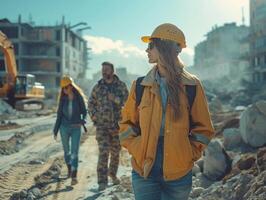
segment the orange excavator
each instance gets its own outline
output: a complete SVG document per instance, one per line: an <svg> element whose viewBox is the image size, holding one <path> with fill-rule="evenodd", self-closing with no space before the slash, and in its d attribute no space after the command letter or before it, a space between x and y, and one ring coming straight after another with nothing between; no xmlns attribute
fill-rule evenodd
<svg viewBox="0 0 266 200"><path fill-rule="evenodd" d="M5 61L5 75L0 77L0 98L6 101L17 110L23 110L42 109L44 104L43 102L45 90L44 86L42 84L35 81L35 76L30 74L18 74L14 50L13 46L11 42L4 33L0 31L0 49L3 53Z"/></svg>

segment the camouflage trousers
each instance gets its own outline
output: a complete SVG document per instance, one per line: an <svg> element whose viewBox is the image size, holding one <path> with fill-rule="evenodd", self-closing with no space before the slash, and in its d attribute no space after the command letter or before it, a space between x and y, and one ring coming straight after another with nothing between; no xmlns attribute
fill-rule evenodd
<svg viewBox="0 0 266 200"><path fill-rule="evenodd" d="M121 148L119 140L119 137L116 130L104 128L98 128L97 126L96 133L96 139L98 143L99 153L98 159L97 170L98 184L103 183L107 184L108 182L108 174L111 176L116 176L117 170L118 170L119 160L119 156ZM109 157L110 156L109 166L108 168L108 163Z"/></svg>

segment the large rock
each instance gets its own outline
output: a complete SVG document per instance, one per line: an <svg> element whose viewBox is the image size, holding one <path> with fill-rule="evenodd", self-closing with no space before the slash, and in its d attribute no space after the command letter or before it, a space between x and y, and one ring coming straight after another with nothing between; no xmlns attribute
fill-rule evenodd
<svg viewBox="0 0 266 200"><path fill-rule="evenodd" d="M223 132L224 141L223 144L226 150L231 150L240 146L242 142L242 137L241 137L239 129L233 128L229 128L231 129L225 129Z"/></svg>
<svg viewBox="0 0 266 200"><path fill-rule="evenodd" d="M252 146L253 147L258 147L263 146L266 142L266 101L258 101L258 102L250 106L241 114L240 123L240 133L242 138L244 142Z"/></svg>
<svg viewBox="0 0 266 200"><path fill-rule="evenodd" d="M203 165L204 161L202 156L200 159L195 162L196 166L197 164L198 166L199 167L201 172L203 172Z"/></svg>
<svg viewBox="0 0 266 200"><path fill-rule="evenodd" d="M230 158L224 149L220 141L216 139L213 139L209 144L206 150L205 149L205 154L203 168L203 174L208 178L211 180L221 180L226 174L230 172L231 168L231 160Z"/></svg>
<svg viewBox="0 0 266 200"><path fill-rule="evenodd" d="M192 173L194 176L199 173L201 172L201 171L200 167L196 164L195 163L192 169Z"/></svg>

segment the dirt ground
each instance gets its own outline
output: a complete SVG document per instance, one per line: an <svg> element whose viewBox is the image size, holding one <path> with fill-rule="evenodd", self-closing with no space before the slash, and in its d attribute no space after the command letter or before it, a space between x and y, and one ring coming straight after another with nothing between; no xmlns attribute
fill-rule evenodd
<svg viewBox="0 0 266 200"><path fill-rule="evenodd" d="M98 157L98 147L95 138L95 129L90 125L87 126L89 134L83 134L83 140L80 148L79 159L78 184L72 187L70 183L70 179L66 178L67 171L63 159L63 152L60 137L58 141L54 140L51 133L52 129L51 122L54 121L54 115L43 116L45 117L41 120L36 119L42 117L32 118L24 118L20 120L13 120L18 125L4 129L0 129L0 199L36 199L59 200L85 199L89 200L96 199L134 199L132 194L129 176L130 174L130 164L128 155L124 149L121 153L121 165L119 169L118 175L121 179L121 184L117 186L113 186L110 180L108 189L101 193L97 192L97 184L96 169ZM29 198L30 191L35 188L39 192L33 197ZM56 173L50 171L51 167L57 169Z"/></svg>

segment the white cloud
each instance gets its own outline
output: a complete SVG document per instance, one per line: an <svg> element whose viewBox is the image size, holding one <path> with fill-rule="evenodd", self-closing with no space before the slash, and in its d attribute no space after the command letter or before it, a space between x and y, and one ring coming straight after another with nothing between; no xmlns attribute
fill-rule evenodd
<svg viewBox="0 0 266 200"><path fill-rule="evenodd" d="M186 66L189 66L193 65L194 51L193 49L186 47L188 48L183 49L180 55L180 56L182 60Z"/></svg>
<svg viewBox="0 0 266 200"><path fill-rule="evenodd" d="M187 54L190 56L194 56L194 50L188 47L186 49L185 47L182 51L182 53Z"/></svg>
<svg viewBox="0 0 266 200"><path fill-rule="evenodd" d="M122 66L127 68L129 72L136 74L145 74L149 70L151 66L148 62L147 53L143 50L134 45L133 45L121 40L114 40L110 38L98 36L87 35L83 37L88 41L88 45L92 50L92 60L90 60L89 65L91 69L89 74L92 74L100 70L101 64L102 62L107 60L113 63L117 67ZM193 63L194 50L187 47L181 52L180 56L182 60L186 66L191 66Z"/></svg>
<svg viewBox="0 0 266 200"><path fill-rule="evenodd" d="M123 56L127 58L131 56L129 55L132 55L140 57L145 57L146 55L145 51L140 49L137 47L133 45L129 44L127 44L121 40L113 40L109 38L104 37L87 35L83 37L88 41L89 45L92 49L92 53L95 54L102 54L108 52L117 52Z"/></svg>

